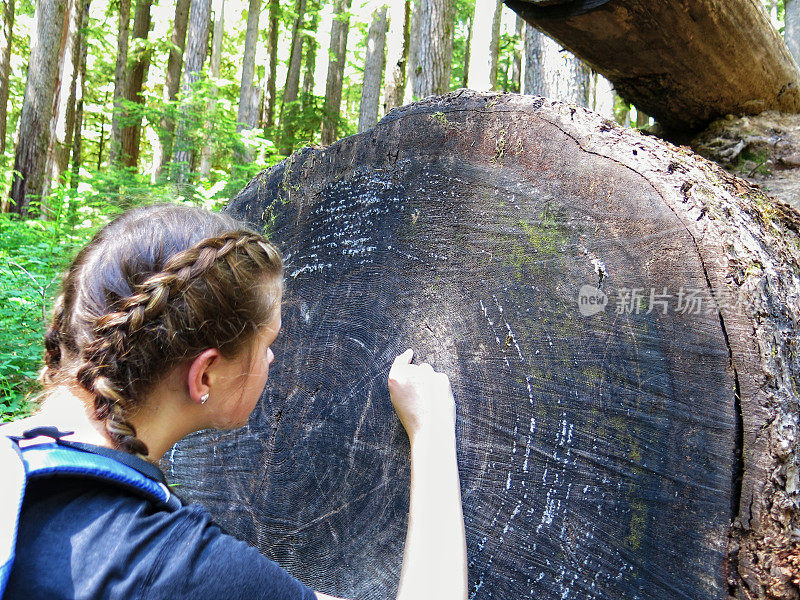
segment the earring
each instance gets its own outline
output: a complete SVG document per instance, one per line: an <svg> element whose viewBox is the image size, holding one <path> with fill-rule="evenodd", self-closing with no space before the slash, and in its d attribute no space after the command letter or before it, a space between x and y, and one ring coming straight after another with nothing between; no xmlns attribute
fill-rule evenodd
<svg viewBox="0 0 800 600"><path fill-rule="evenodd" d="M200 399L201 400L201 404L205 404L206 402L209 398L209 393L205 393L207 394L202 395Z"/></svg>

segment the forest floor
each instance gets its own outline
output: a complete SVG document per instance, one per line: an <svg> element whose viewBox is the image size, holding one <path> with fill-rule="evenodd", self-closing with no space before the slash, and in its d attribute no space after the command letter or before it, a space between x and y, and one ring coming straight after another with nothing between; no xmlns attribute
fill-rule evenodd
<svg viewBox="0 0 800 600"><path fill-rule="evenodd" d="M785 114L769 111L756 116L734 117L730 116L715 122L691 143L692 148L703 156L720 164L730 171L758 185L768 194L800 210L800 114Z"/></svg>

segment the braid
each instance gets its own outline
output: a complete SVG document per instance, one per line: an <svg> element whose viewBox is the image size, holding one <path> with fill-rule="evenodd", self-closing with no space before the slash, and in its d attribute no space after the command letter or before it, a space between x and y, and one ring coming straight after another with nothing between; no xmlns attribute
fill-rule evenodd
<svg viewBox="0 0 800 600"><path fill-rule="evenodd" d="M77 379L84 388L94 395L95 418L105 423L106 432L119 448L131 453L148 456L147 446L137 438L135 429L125 418L136 398L132 388L137 381L145 378L148 372L138 367L137 361L145 362L139 355L149 355L149 360L156 361L157 350L145 351L158 331L166 331L168 338L173 336L175 330L169 318L171 298L188 298L194 283L205 281L212 269L226 267L236 282L246 281L245 274L260 273L281 274L282 263L279 251L261 235L245 230L235 230L204 239L193 246L170 257L161 271L150 276L134 288L134 293L116 302L117 311L108 313L96 319L93 329L93 341L86 345L81 354L82 364L77 372ZM171 365L155 362L156 368L165 368ZM162 329L156 330L160 322Z"/></svg>
<svg viewBox="0 0 800 600"><path fill-rule="evenodd" d="M46 332L44 341L45 349L44 359L45 365L41 375L42 380L49 383L53 381L56 373L60 367L61 361L61 334L64 317L64 294L62 294L55 300L52 320Z"/></svg>

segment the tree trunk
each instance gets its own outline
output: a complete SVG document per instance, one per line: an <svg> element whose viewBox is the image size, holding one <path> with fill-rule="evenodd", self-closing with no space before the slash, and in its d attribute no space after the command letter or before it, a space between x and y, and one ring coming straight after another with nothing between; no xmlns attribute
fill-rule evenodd
<svg viewBox="0 0 800 600"><path fill-rule="evenodd" d="M145 100L141 93L146 80L150 62L150 50L147 43L149 33L151 26L151 8L152 0L137 0L135 12L132 36L135 45L133 49L131 64L128 71L128 79L125 91L125 97L129 102L144 105ZM134 169L138 167L141 130L141 114L133 115L126 111L126 124L122 129L121 145L122 161L125 166Z"/></svg>
<svg viewBox="0 0 800 600"><path fill-rule="evenodd" d="M797 299L800 294L800 214L688 151L612 125L596 114L532 97L459 92L394 111L377 128L324 149L305 149L259 176L232 201L226 211L258 228L267 227L287 258L284 327L292 335L275 343L283 365L272 377L246 429L191 435L167 454L162 466L189 499L201 499L218 520L313 587L341 597L369 600L394 597L405 535L409 479L408 442L392 410L384 382L392 358L406 347L450 375L458 409L458 450L473 598L560 598L729 600L729 593L741 598L789 598L797 568L798 407L796 390L800 369Z"/></svg>
<svg viewBox="0 0 800 600"><path fill-rule="evenodd" d="M402 105L406 84L406 68L408 61L411 12L411 0L389 2L389 28L387 36L387 72L384 96L384 114L396 107Z"/></svg>
<svg viewBox="0 0 800 600"><path fill-rule="evenodd" d="M417 75L414 81L413 93L416 98L423 98L432 94L442 94L450 90L450 79L452 60L453 6L453 0L420 0L420 29L417 41Z"/></svg>
<svg viewBox="0 0 800 600"><path fill-rule="evenodd" d="M19 137L16 149L14 168L10 197L12 204L9 211L28 217L31 201L40 201L45 184L47 152L51 137L51 122L57 101L57 84L63 28L68 12L68 0L38 0L31 39L29 64L23 104L19 120Z"/></svg>
<svg viewBox="0 0 800 600"><path fill-rule="evenodd" d="M330 145L337 139L340 114L343 77L346 60L347 41L349 29L349 10L351 0L335 0L334 9L334 18L331 29L330 58L326 83L326 95L323 112L322 131L322 145Z"/></svg>
<svg viewBox="0 0 800 600"><path fill-rule="evenodd" d="M789 50L796 63L800 64L800 0L785 0L784 23L785 21L784 35L784 39Z"/></svg>
<svg viewBox="0 0 800 600"><path fill-rule="evenodd" d="M185 54L185 65L181 82L181 110L176 129L174 159L175 175L174 180L181 184L188 183L194 150L190 133L199 126L198 120L201 109L193 99L195 86L200 79L207 52L210 24L211 0L192 0L188 26L187 43Z"/></svg>
<svg viewBox="0 0 800 600"><path fill-rule="evenodd" d="M210 63L211 77L215 82L220 76L220 71L224 32L224 0L213 0L214 23ZM199 172L203 177L207 177L211 170L215 139L207 135L200 149L200 161ZM216 83L214 90L208 101L206 112L208 116L209 131L214 129L211 122L215 117L217 101L217 95ZM247 39L246 37L244 65L242 69L247 69ZM246 35L249 35L250 14L248 12L248 29ZM240 90L240 113L241 111L241 88ZM241 121L236 129L240 131ZM247 158L242 153L239 158ZM251 89L252 87L252 69L251 71ZM260 5L255 13L260 12ZM242 86L245 80L243 74ZM254 50L252 58L254 63ZM246 101L249 101L249 96Z"/></svg>
<svg viewBox="0 0 800 600"><path fill-rule="evenodd" d="M403 99L405 104L410 103L414 98L415 81L419 73L420 68L418 61L418 40L420 33L421 24L420 17L420 6L421 0L411 0L411 9L409 39L408 62L406 87Z"/></svg>
<svg viewBox="0 0 800 600"><path fill-rule="evenodd" d="M122 122L125 114L122 104L122 99L127 97L127 65L129 42L129 31L131 0L119 0L117 49L114 86L114 106L112 118L111 135L109 157L109 164L113 166L120 166Z"/></svg>
<svg viewBox="0 0 800 600"><path fill-rule="evenodd" d="M711 0L679 0L673 3L650 0L576 0L567 4L562 0L547 6L521 0L506 0L507 4L529 23L537 26L610 80L620 95L652 116L669 131L687 132L699 129L716 117L728 114L755 114L770 109L788 112L800 112L800 72L783 41L772 26L759 3L748 0L732 0L722 3Z"/></svg>
<svg viewBox="0 0 800 600"><path fill-rule="evenodd" d="M387 7L384 5L372 13L372 21L368 33L367 46L362 87L362 91L359 115L358 132L366 131L375 125L378 120L378 111L385 59L387 15Z"/></svg>
<svg viewBox="0 0 800 600"><path fill-rule="evenodd" d="M297 108L295 104L298 98L302 56L302 44L303 38L301 27L303 23L306 5L306 0L296 0L295 9L296 18L293 27L290 57L283 97L280 120L281 138L280 153L286 155L291 153L294 141L294 123L297 113Z"/></svg>
<svg viewBox="0 0 800 600"><path fill-rule="evenodd" d="M500 17L502 5L501 0L476 0L473 22L479 24L472 35L471 47L471 55L475 57L470 60L468 80L470 88L480 91L488 91L496 88L497 80L497 67L499 56L499 45Z"/></svg>
<svg viewBox="0 0 800 600"><path fill-rule="evenodd" d="M543 33L530 26L526 28L525 49L526 62L525 69L525 93L541 95L556 100L573 103L585 107L589 105L590 89L590 70L581 61Z"/></svg>
<svg viewBox="0 0 800 600"><path fill-rule="evenodd" d="M41 195L40 210L40 219L52 219L54 214L48 201L54 179L60 177L59 166L59 160L61 153L65 151L65 142L67 135L67 120L70 116L70 85L72 81L72 71L73 63L71 59L76 35L76 28L77 8L75 0L68 0L65 17L62 22L59 52L59 57L53 101L54 107L49 126L50 131L48 147L45 156L44 177ZM62 182L56 179L56 185Z"/></svg>
<svg viewBox="0 0 800 600"><path fill-rule="evenodd" d="M13 37L13 28L15 8L15 0L3 0L2 4L3 10L3 24L0 33L0 149L0 155L5 154L6 144L7 110L9 91L10 62Z"/></svg>
<svg viewBox="0 0 800 600"><path fill-rule="evenodd" d="M171 161L175 121L169 116L172 110L172 105L176 99L180 84L190 4L190 0L177 0L173 25L171 41L171 47L168 60L165 81L163 89L163 101L167 108L165 115L161 121L158 140L153 150L153 167L151 173L151 183L155 184L160 178L164 168Z"/></svg>
<svg viewBox="0 0 800 600"><path fill-rule="evenodd" d="M464 62L461 83L461 87L465 88L469 88L469 72L471 60L471 51L474 21L474 15L467 18L467 36L465 42Z"/></svg>
<svg viewBox="0 0 800 600"><path fill-rule="evenodd" d="M261 6L261 0L250 0L247 16L247 24L244 53L242 65L242 75L237 116L237 131L255 128L257 119L257 89L253 84L255 65L255 55L258 42L258 31Z"/></svg>
<svg viewBox="0 0 800 600"><path fill-rule="evenodd" d="M86 83L86 68L88 49L87 34L86 30L89 22L89 12L90 0L83 0L81 18L78 29L78 36L77 43L80 48L80 57L77 71L78 75L76 86L76 104L74 124L74 130L72 138L72 174L70 180L70 186L72 190L77 190L80 177L80 167L82 163L82 132ZM70 214L74 213L71 209Z"/></svg>
<svg viewBox="0 0 800 600"><path fill-rule="evenodd" d="M513 53L513 58L510 82L510 91L517 93L522 93L522 49L524 46L524 37L525 23L518 15L515 22L515 43Z"/></svg>
<svg viewBox="0 0 800 600"><path fill-rule="evenodd" d="M279 0L269 0L269 21L268 44L269 63L267 83L267 106L265 120L265 128L269 129L274 126L274 117L276 97L277 59L278 44L279 22ZM265 131L265 136L269 133Z"/></svg>
<svg viewBox="0 0 800 600"><path fill-rule="evenodd" d="M84 26L84 17L88 12L90 0L76 0L72 9L72 22L69 33L70 41L67 47L70 59L69 80L69 90L64 111L64 127L63 136L57 131L59 138L56 148L55 167L52 179L60 183L64 174L67 170L72 149L75 130L76 107L81 77L81 61L86 38L81 31Z"/></svg>
<svg viewBox="0 0 800 600"><path fill-rule="evenodd" d="M308 103L312 101L311 97L314 93L316 60L317 53L319 45L316 39L319 22L319 14L320 6L318 0L312 2L307 11L309 19L305 28L306 32L303 43L304 47L303 53L304 57L303 61L305 68L303 75L303 107L307 108L311 107Z"/></svg>

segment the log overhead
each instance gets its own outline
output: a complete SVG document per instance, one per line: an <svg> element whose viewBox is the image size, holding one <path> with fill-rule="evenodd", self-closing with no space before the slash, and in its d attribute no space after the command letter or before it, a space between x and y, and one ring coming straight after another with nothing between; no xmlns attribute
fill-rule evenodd
<svg viewBox="0 0 800 600"><path fill-rule="evenodd" d="M580 0L504 0L506 4L530 24L545 32L611 81L621 96L656 119L669 131L682 132L699 130L715 118L729 114L757 114L770 109L786 112L800 112L800 73L782 38L770 23L760 2L755 0Z"/></svg>
<svg viewBox="0 0 800 600"><path fill-rule="evenodd" d="M798 400L800 385L800 238L774 203L755 188L684 149L615 125L586 110L532 96L479 94L461 91L391 111L375 128L322 149L306 148L256 177L227 207L227 212L267 231L286 256L286 301L270 381L246 429L190 435L165 456L164 470L190 500L202 500L220 522L319 591L350 599L381 600L395 597L408 511L408 442L389 401L385 378L394 355L408 347L451 376L458 409L457 428L472 600L524 598L622 600L765 598L789 598L799 550L791 535L798 526Z"/></svg>

